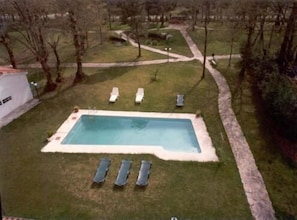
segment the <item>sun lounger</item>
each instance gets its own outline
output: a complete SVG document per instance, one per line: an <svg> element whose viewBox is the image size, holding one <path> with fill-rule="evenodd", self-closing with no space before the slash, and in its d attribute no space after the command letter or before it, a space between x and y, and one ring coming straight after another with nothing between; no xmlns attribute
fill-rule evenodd
<svg viewBox="0 0 297 220"><path fill-rule="evenodd" d="M176 100L176 105L177 107L181 107L184 106L184 95L180 94L178 94Z"/></svg>
<svg viewBox="0 0 297 220"><path fill-rule="evenodd" d="M141 103L144 97L144 89L142 88L138 88L138 89L136 94L135 103Z"/></svg>
<svg viewBox="0 0 297 220"><path fill-rule="evenodd" d="M112 89L112 93L111 91L109 102L115 102L117 99L119 95L119 89L117 87L113 87Z"/></svg>
<svg viewBox="0 0 297 220"><path fill-rule="evenodd" d="M93 179L93 182L96 183L103 183L105 180L105 178L109 169L109 168L111 161L110 159L106 158L102 158L100 161L100 163L98 167L95 175Z"/></svg>
<svg viewBox="0 0 297 220"><path fill-rule="evenodd" d="M128 177L130 173L130 170L132 163L130 160L122 160L122 162L119 170L118 173L115 183L116 186L122 186L126 185Z"/></svg>
<svg viewBox="0 0 297 220"><path fill-rule="evenodd" d="M136 183L137 186L147 186L148 184L150 173L152 163L149 161L142 160L141 163L141 164L139 172Z"/></svg>

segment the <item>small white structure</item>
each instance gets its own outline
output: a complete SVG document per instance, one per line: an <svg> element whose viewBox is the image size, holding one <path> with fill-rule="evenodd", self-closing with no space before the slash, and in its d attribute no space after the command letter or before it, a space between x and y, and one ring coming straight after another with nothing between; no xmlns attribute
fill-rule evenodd
<svg viewBox="0 0 297 220"><path fill-rule="evenodd" d="M142 88L138 88L135 99L135 103L141 103L144 97L144 89Z"/></svg>
<svg viewBox="0 0 297 220"><path fill-rule="evenodd" d="M0 67L0 120L16 109L33 99L33 95L27 78L27 71L5 67Z"/></svg>
<svg viewBox="0 0 297 220"><path fill-rule="evenodd" d="M119 93L119 89L117 87L113 87L112 90L111 94L110 92L110 97L109 102L115 103L114 102L118 99Z"/></svg>

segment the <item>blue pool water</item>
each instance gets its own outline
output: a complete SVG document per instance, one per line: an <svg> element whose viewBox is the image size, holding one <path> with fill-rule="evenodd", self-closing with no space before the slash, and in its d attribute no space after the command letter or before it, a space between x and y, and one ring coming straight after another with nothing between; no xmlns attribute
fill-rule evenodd
<svg viewBox="0 0 297 220"><path fill-rule="evenodd" d="M201 151L190 119L177 119L157 118L135 117L102 116L82 115L62 142L62 144L83 145L127 145L131 146L135 145L156 146L161 146L166 150L178 152L187 152L191 153L196 152L200 153Z"/></svg>

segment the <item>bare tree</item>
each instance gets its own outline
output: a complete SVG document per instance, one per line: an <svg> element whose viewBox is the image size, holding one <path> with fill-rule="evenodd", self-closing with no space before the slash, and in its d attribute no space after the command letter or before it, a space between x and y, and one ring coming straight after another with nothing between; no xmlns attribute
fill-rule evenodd
<svg viewBox="0 0 297 220"><path fill-rule="evenodd" d="M1 4L0 9L0 42L5 48L9 57L9 59L10 63L13 68L17 68L16 61L11 43L11 37L9 36L8 29L12 19L12 17L7 13L12 10L10 10L7 4Z"/></svg>
<svg viewBox="0 0 297 220"><path fill-rule="evenodd" d="M7 31L6 27L6 23L0 20L0 42L5 48L9 57L9 59L10 63L13 68L17 68L16 61L13 50L10 43L11 41L11 39Z"/></svg>
<svg viewBox="0 0 297 220"><path fill-rule="evenodd" d="M56 38L55 36L49 38L49 40L47 40L47 42L53 51L54 54L56 59L56 67L55 65L56 73L56 82L62 82L63 78L61 74L60 65L61 67L61 61L60 56L58 52L58 47L62 34L58 34Z"/></svg>
<svg viewBox="0 0 297 220"><path fill-rule="evenodd" d="M280 71L280 73L284 73L289 65L297 60L297 57L293 57L296 56L296 46L297 48L296 41L294 46L294 38L296 34L297 11L297 3L296 1L292 3L291 12L288 20L287 21L286 29L285 32L280 51L278 58L278 62Z"/></svg>
<svg viewBox="0 0 297 220"><path fill-rule="evenodd" d="M206 61L207 46L208 40L208 29L207 27L209 20L210 7L209 0L205 0L203 5L204 5L205 14L204 15L204 33L205 31L204 39L204 48L203 53L204 57L203 62L203 69L202 73L201 80L204 79L205 75L206 67L205 69Z"/></svg>
<svg viewBox="0 0 297 220"><path fill-rule="evenodd" d="M201 2L194 0L187 0L183 2L188 9L189 7L189 10L191 14L190 19L191 17L190 22L190 28L193 32L195 30L195 26L197 25L199 10L202 8L201 3Z"/></svg>
<svg viewBox="0 0 297 220"><path fill-rule="evenodd" d="M94 19L93 17L95 27L98 27L100 42L101 45L103 42L103 37L104 25L106 20L109 20L110 30L111 28L111 24L110 17L111 15L109 14L107 5L102 1L104 0L92 0L92 6L91 8L92 12L92 16L94 16Z"/></svg>
<svg viewBox="0 0 297 220"><path fill-rule="evenodd" d="M73 39L73 43L75 50L76 64L77 68L75 76L73 83L82 82L86 77L83 71L82 61L84 53L86 52L86 45L88 45L86 42L88 38L88 31L91 24L93 24L91 13L90 7L92 7L91 1L81 0L62 0L64 1L57 0L56 2L62 14L64 14L64 21L66 25L65 27L68 27L72 35Z"/></svg>
<svg viewBox="0 0 297 220"><path fill-rule="evenodd" d="M150 22L154 21L152 20L152 16L154 16L159 15L160 9L160 5L158 0L145 0L145 9L147 16L147 20ZM159 21L158 16L155 20L157 23L157 25Z"/></svg>
<svg viewBox="0 0 297 220"><path fill-rule="evenodd" d="M161 22L160 26L163 27L164 27L165 17L166 13L167 14L175 8L177 4L177 0L160 0L161 17Z"/></svg>
<svg viewBox="0 0 297 220"><path fill-rule="evenodd" d="M48 60L49 54L46 42L47 35L46 34L46 26L48 23L48 14L47 7L46 3L50 3L49 2L34 0L19 0L13 1L11 3L18 17L15 21L15 27L18 32L22 37L18 40L27 47L32 53L36 59L41 65L46 77L47 81L44 91L46 92L55 90L57 86L53 81L50 68L48 64Z"/></svg>
<svg viewBox="0 0 297 220"><path fill-rule="evenodd" d="M144 6L145 6L144 2L137 0L118 0L117 6L121 8L122 14L122 15L131 28L132 34L133 34L138 45L138 57L141 57L141 45L140 38L141 34L145 32L147 29L144 12Z"/></svg>

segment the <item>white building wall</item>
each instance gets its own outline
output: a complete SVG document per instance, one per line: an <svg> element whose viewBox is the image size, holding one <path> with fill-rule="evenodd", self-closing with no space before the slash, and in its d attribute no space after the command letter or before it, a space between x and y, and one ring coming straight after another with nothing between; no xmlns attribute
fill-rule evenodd
<svg viewBox="0 0 297 220"><path fill-rule="evenodd" d="M11 74L5 74L1 76L0 77L0 119L2 118L17 108L21 106L33 98L32 92L26 76L26 74L23 74L13 73Z"/></svg>

